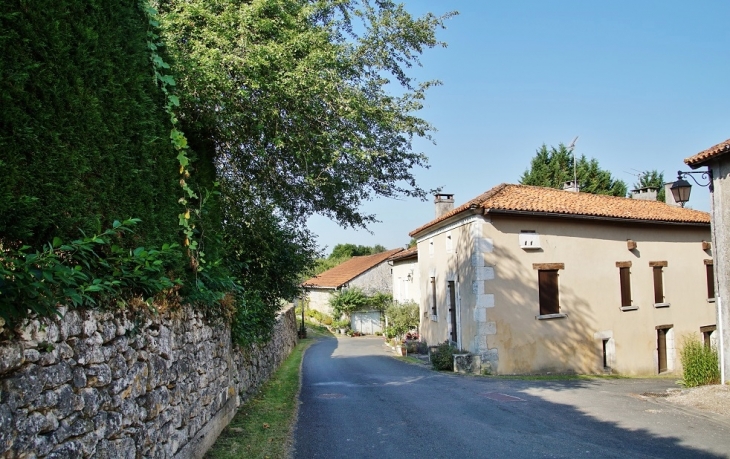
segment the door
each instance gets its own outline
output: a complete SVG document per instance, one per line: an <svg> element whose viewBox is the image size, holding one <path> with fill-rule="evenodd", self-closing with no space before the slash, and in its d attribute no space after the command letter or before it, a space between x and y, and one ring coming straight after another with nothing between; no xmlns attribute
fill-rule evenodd
<svg viewBox="0 0 730 459"><path fill-rule="evenodd" d="M451 331L450 338L453 342L457 343L457 315L456 300L455 285L454 281L448 281L449 308L451 323Z"/></svg>
<svg viewBox="0 0 730 459"><path fill-rule="evenodd" d="M658 373L667 372L667 360L666 339L667 329L657 329L657 340L658 362Z"/></svg>

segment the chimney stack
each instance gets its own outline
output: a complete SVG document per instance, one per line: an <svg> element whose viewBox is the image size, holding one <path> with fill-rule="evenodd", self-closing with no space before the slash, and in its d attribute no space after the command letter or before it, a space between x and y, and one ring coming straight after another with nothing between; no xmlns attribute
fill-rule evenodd
<svg viewBox="0 0 730 459"><path fill-rule="evenodd" d="M671 186L675 183L673 182L669 182L664 184L665 196L665 203L668 205L676 207L681 207L680 203L676 202L674 198L673 194L671 190Z"/></svg>
<svg viewBox="0 0 730 459"><path fill-rule="evenodd" d="M645 187L633 190L632 189L631 196L634 199L643 200L656 201L658 196L658 188L654 187Z"/></svg>
<svg viewBox="0 0 730 459"><path fill-rule="evenodd" d="M436 194L434 199L435 209L435 217L438 218L450 211L454 209L454 203L453 194Z"/></svg>
<svg viewBox="0 0 730 459"><path fill-rule="evenodd" d="M566 181L563 186L563 191L579 192L580 186L576 183L578 182L570 181Z"/></svg>

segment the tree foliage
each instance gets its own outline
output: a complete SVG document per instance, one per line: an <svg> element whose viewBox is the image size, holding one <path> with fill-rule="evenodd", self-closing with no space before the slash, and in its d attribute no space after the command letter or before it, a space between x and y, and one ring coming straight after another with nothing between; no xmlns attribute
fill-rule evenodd
<svg viewBox="0 0 730 459"><path fill-rule="evenodd" d="M348 243L344 244L336 244L331 253L328 257L317 259L313 270L310 274L313 276L328 270L344 262L355 256L365 256L383 252L387 250L384 246L377 244L374 246L367 246Z"/></svg>
<svg viewBox="0 0 730 459"><path fill-rule="evenodd" d="M443 45L434 35L449 15L413 18L402 6L388 0L253 0L246 2L231 0L161 0L162 33L174 62L173 67L180 91L181 120L194 150L202 158L215 161L221 183L232 182L301 221L315 212L326 215L347 226L362 226L375 220L375 216L362 213L359 206L363 201L378 197L412 196L424 198L429 194L416 184L412 168L428 166L424 155L411 150L413 137L430 138L431 125L414 114L421 109L427 89L437 81L418 82L407 75L408 68L418 64L423 49ZM392 95L392 85L400 85L399 95Z"/></svg>
<svg viewBox="0 0 730 459"><path fill-rule="evenodd" d="M549 147L543 144L531 161L530 168L526 170L520 179L520 184L539 186L562 189L565 182L574 180L573 153L562 144L557 147ZM627 195L627 187L626 183L613 177L609 171L601 169L596 159L587 159L584 154L576 159L576 173L581 192L624 197Z"/></svg>
<svg viewBox="0 0 730 459"><path fill-rule="evenodd" d="M658 201L665 202L666 200L664 185L664 176L663 172L659 172L655 169L641 172L638 178L638 181L634 183L634 189L638 189L642 188L651 187L658 189L657 198Z"/></svg>

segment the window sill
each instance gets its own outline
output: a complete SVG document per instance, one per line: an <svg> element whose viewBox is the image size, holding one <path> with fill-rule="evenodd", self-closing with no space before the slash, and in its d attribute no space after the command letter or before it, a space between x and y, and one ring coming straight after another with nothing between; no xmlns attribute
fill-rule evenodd
<svg viewBox="0 0 730 459"><path fill-rule="evenodd" d="M638 310L639 308L639 306L633 305L631 306L623 306L620 308L622 312L623 311L627 311Z"/></svg>
<svg viewBox="0 0 730 459"><path fill-rule="evenodd" d="M654 307L657 308L663 308L670 307L670 303L654 303Z"/></svg>
<svg viewBox="0 0 730 459"><path fill-rule="evenodd" d="M567 314L563 313L558 313L554 314L547 314L534 316L538 320L548 320L553 319L568 318Z"/></svg>
<svg viewBox="0 0 730 459"><path fill-rule="evenodd" d="M715 298L708 298L707 301L709 303L715 303Z"/></svg>

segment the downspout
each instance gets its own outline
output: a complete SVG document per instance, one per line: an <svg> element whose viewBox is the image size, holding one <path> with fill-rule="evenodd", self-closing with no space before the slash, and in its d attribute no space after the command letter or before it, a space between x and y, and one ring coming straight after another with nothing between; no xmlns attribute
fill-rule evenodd
<svg viewBox="0 0 730 459"><path fill-rule="evenodd" d="M722 307L722 300L720 296L716 297L717 311L717 315L719 338L719 364L720 368L721 384L725 386L726 380L725 372L724 349L724 333ZM718 247L717 243L715 217L714 175L712 169L709 165L708 167L710 178L709 189L711 196L711 222L713 258L715 258L715 253ZM716 292L721 293L719 287L719 277L714 262L713 265L715 286L714 287ZM718 177L720 172L719 168L720 166L718 161Z"/></svg>
<svg viewBox="0 0 730 459"><path fill-rule="evenodd" d="M719 359L721 378L721 385L726 385L724 358L723 320L722 311L722 302L719 296L716 300L718 311L717 313L719 330L718 330L720 339L719 340L719 344L720 352Z"/></svg>

